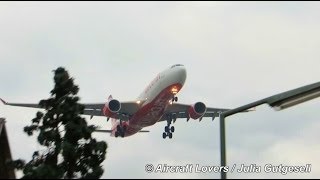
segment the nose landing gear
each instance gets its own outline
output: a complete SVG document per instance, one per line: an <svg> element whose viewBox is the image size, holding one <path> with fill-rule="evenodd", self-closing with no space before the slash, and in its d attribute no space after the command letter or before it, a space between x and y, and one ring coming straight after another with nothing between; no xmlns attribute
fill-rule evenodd
<svg viewBox="0 0 320 180"><path fill-rule="evenodd" d="M177 102L178 101L178 97L174 96L172 98L172 102Z"/></svg>

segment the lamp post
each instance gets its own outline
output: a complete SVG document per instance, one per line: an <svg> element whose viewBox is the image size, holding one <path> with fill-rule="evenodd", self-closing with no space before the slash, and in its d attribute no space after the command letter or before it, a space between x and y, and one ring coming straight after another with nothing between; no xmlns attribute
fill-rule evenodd
<svg viewBox="0 0 320 180"><path fill-rule="evenodd" d="M243 106L220 113L220 144L221 162L221 166L226 166L226 157L225 122L225 118L234 114L241 112L243 112L249 109L266 103L277 111L285 109L293 106L307 101L318 97L320 96L320 82L315 83L311 84L291 90L271 96L267 98L256 101ZM223 171L221 171L221 179L226 179L227 177L227 173Z"/></svg>

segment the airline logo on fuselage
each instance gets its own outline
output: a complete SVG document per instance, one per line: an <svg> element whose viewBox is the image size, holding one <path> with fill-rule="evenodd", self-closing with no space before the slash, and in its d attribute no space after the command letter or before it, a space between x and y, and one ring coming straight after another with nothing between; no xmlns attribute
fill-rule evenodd
<svg viewBox="0 0 320 180"><path fill-rule="evenodd" d="M150 116L154 118L160 117L158 116L163 112L168 101L166 98L162 97L158 98L160 99L157 99L151 108L147 115L148 116Z"/></svg>
<svg viewBox="0 0 320 180"><path fill-rule="evenodd" d="M145 127L145 126L149 126L155 124L161 117L162 116L168 102L168 99L165 97L168 95L161 95L161 96L157 98L157 99L152 105L150 109L146 115L142 117L141 116L140 123L141 123L140 126Z"/></svg>

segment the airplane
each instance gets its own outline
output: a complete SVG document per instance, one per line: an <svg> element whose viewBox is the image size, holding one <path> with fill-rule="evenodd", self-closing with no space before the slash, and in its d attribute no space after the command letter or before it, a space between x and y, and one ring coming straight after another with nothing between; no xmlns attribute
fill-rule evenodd
<svg viewBox="0 0 320 180"><path fill-rule="evenodd" d="M211 117L213 122L215 117L218 117L220 113L229 110L229 109L207 107L203 102L198 102L191 104L182 104L176 103L178 99L177 95L185 83L187 75L186 72L186 68L181 64L175 64L159 73L144 90L138 97L137 99L133 101L121 102L110 95L106 103L99 103L83 104L85 107L83 115L90 115L91 120L93 116L106 116L108 122L111 117L111 122L112 126L111 130L95 130L98 132L107 132L113 137L126 137L131 136L139 132L150 132L142 129L153 125L156 123L166 121L167 123L162 134L163 140L167 137L172 138L175 128L171 125L179 118L184 118L188 121L192 119L201 121L205 117ZM40 108L38 104L10 103L0 99L5 105Z"/></svg>

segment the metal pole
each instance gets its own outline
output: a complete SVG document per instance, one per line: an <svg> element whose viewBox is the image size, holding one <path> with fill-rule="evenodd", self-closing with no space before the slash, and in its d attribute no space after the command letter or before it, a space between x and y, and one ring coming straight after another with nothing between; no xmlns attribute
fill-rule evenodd
<svg viewBox="0 0 320 180"><path fill-rule="evenodd" d="M267 100L263 99L258 101L233 109L220 113L220 145L221 163L221 167L226 167L226 144L225 121L225 117L241 112L243 112L248 109L263 104ZM221 179L226 179L227 177L227 172L221 171Z"/></svg>
<svg viewBox="0 0 320 180"><path fill-rule="evenodd" d="M225 134L225 117L223 113L221 113L220 116L220 145L221 151L220 149L221 157L221 167L225 167L226 165L226 151ZM226 179L227 177L227 173L222 170L221 173L221 179Z"/></svg>
<svg viewBox="0 0 320 180"><path fill-rule="evenodd" d="M225 118L232 115L240 112L244 112L249 109L260 105L266 103L273 107L278 103L282 103L286 101L291 101L295 100L304 96L304 99L298 101L294 104L291 105L293 105L306 101L319 96L319 94L314 94L311 96L310 94L320 91L320 82L319 82L312 84L298 88L288 91L271 96L267 98L256 101L243 106L220 113L220 144L221 162L221 166L225 167L226 165L226 156L225 123ZM227 177L227 173L223 171L221 171L221 179L226 179Z"/></svg>

